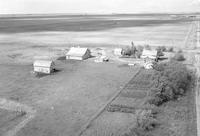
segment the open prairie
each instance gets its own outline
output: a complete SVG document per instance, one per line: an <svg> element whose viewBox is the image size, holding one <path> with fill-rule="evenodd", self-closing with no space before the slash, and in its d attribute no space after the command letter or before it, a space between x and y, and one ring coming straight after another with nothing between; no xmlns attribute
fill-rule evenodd
<svg viewBox="0 0 200 136"><path fill-rule="evenodd" d="M49 54L49 50L60 49L64 49L71 46L103 47L116 47L128 45L133 41L136 44L149 44L153 46L160 45L182 47L184 46L184 40L190 28L192 20L190 19L178 17L176 18L172 18L168 15L103 15L96 16L94 15L86 16L82 15L66 16L67 15L59 16L48 15L44 16L27 16L5 17L1 17L0 22L0 43L1 59L5 60L6 58L10 59L14 54L14 58L25 58L30 60L35 56L42 54L47 55Z"/></svg>

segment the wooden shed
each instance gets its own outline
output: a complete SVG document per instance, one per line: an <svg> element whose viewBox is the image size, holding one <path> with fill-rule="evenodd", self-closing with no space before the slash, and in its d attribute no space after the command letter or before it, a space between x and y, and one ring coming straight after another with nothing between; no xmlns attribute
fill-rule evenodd
<svg viewBox="0 0 200 136"><path fill-rule="evenodd" d="M35 60L33 64L34 70L34 72L42 73L49 74L52 72L53 72L54 68L55 70L55 65L53 61L49 60L36 60L36 62Z"/></svg>

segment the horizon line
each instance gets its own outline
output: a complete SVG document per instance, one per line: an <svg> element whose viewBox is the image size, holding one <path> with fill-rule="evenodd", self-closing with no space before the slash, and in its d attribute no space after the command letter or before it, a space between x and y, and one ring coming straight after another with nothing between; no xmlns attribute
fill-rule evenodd
<svg viewBox="0 0 200 136"><path fill-rule="evenodd" d="M48 15L52 14L65 15L125 15L140 14L200 14L200 11L196 12L146 12L130 13L119 13L121 12L117 13L112 12L114 13L97 13L99 12L95 13L83 13L85 12L81 13L0 13L0 15Z"/></svg>

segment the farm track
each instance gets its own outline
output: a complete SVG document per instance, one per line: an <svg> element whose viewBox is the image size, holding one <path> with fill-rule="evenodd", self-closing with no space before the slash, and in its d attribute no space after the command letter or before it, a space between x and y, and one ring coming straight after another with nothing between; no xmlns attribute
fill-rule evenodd
<svg viewBox="0 0 200 136"><path fill-rule="evenodd" d="M195 89L195 99L196 109L197 131L197 136L200 136L200 101L199 103L200 99L200 80L199 82L200 76L200 57L199 53L200 41L200 21L192 23L188 33L185 40L185 46L187 49L191 49L192 50L187 50L185 51L189 53L189 60L188 60L190 64L195 67L196 71L196 81L195 86L197 86L193 89Z"/></svg>
<svg viewBox="0 0 200 136"><path fill-rule="evenodd" d="M200 99L200 89L199 91L200 87L199 89L200 85L200 80L199 82L200 76L200 56L198 55L196 55L195 58L195 67L197 71L196 91L196 104L197 120L197 136L200 136L200 101L199 103ZM197 35L196 39L197 41L197 45L196 43L197 48L199 48L200 42L200 33L199 35L200 31L200 21L198 22Z"/></svg>
<svg viewBox="0 0 200 136"><path fill-rule="evenodd" d="M12 129L7 132L4 134L2 135L5 136L15 136L17 133L19 131L30 121L35 117L36 111L37 110L35 110L31 107L24 104L23 104L9 100L2 98L0 98L0 108L3 109L10 111L19 112L26 114L24 115L25 117L23 121L22 121Z"/></svg>

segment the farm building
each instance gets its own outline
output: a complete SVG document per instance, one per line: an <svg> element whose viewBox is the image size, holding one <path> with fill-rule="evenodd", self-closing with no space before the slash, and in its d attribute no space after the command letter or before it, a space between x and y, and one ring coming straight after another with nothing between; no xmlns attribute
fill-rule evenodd
<svg viewBox="0 0 200 136"><path fill-rule="evenodd" d="M144 49L142 53L141 58L144 59L157 60L158 56L157 54L157 50L148 50Z"/></svg>
<svg viewBox="0 0 200 136"><path fill-rule="evenodd" d="M144 68L147 69L152 69L155 61L157 61L158 57L157 52L157 50L148 50L144 49L142 53L141 58L144 59Z"/></svg>
<svg viewBox="0 0 200 136"><path fill-rule="evenodd" d="M84 60L90 57L91 57L91 53L89 49L87 48L74 47L70 48L70 49L66 55L66 59L80 60Z"/></svg>
<svg viewBox="0 0 200 136"><path fill-rule="evenodd" d="M34 70L34 72L43 73L50 74L52 71L53 73L53 71L55 67L55 65L53 61L47 60L36 60L36 62L35 60L33 64Z"/></svg>
<svg viewBox="0 0 200 136"><path fill-rule="evenodd" d="M117 48L115 49L114 50L114 55L119 56L123 55L122 54L122 48Z"/></svg>
<svg viewBox="0 0 200 136"><path fill-rule="evenodd" d="M100 55L102 56L98 56L94 61L97 63L104 62L108 62L109 60L110 59L106 56Z"/></svg>

